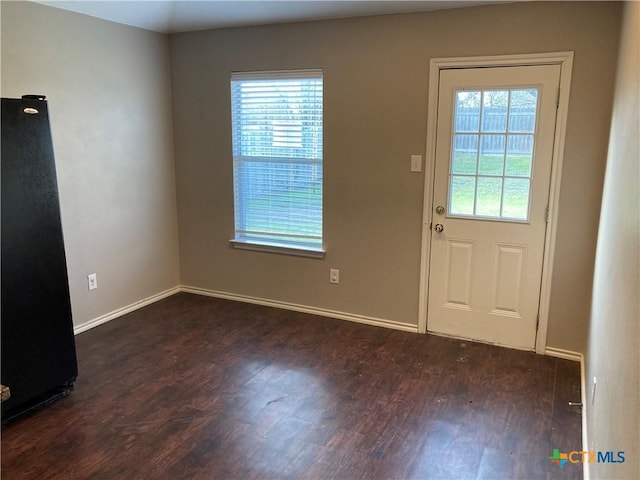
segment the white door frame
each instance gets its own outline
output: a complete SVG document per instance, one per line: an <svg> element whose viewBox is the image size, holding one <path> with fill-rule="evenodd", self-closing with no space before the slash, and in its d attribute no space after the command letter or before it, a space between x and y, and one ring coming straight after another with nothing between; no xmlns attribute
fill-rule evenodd
<svg viewBox="0 0 640 480"><path fill-rule="evenodd" d="M458 68L521 66L530 66L556 64L561 66L560 83L556 121L548 204L549 208L549 217L545 235L543 265L535 351L540 354L545 354L552 274L557 226L557 214L560 192L562 168L573 58L573 52L557 52L532 54L431 59L430 64L425 173L421 252L418 331L424 334L427 330L427 309L431 240L432 202L436 152L436 132L440 70Z"/></svg>

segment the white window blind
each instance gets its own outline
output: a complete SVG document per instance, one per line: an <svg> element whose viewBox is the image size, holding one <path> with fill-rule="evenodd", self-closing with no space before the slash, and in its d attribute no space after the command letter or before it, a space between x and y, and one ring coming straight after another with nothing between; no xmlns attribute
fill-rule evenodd
<svg viewBox="0 0 640 480"><path fill-rule="evenodd" d="M278 246L315 251L322 251L323 139L323 82L321 70L273 72L232 73L231 80L235 213L235 242Z"/></svg>

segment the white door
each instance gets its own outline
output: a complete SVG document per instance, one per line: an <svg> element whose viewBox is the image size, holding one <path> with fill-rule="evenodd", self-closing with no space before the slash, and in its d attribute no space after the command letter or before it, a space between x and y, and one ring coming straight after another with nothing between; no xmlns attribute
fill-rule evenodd
<svg viewBox="0 0 640 480"><path fill-rule="evenodd" d="M526 349L534 349L536 335L557 102L561 68L558 64L537 66L454 69L440 71L436 145L436 160L433 193L432 235L429 282L427 329L433 332Z"/></svg>

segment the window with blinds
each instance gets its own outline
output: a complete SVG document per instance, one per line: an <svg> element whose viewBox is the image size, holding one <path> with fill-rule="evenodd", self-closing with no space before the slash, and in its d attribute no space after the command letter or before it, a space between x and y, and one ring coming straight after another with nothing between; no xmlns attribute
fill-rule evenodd
<svg viewBox="0 0 640 480"><path fill-rule="evenodd" d="M234 246L257 245L322 253L323 195L323 79L321 70L301 70L294 71L233 73L231 77L232 125L234 174L235 228Z"/></svg>

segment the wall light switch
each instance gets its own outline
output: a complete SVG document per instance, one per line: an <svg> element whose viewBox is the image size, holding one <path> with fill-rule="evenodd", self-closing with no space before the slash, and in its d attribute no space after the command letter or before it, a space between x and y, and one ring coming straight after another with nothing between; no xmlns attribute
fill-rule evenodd
<svg viewBox="0 0 640 480"><path fill-rule="evenodd" d="M411 155L411 172L421 172L422 170L422 156L420 155Z"/></svg>
<svg viewBox="0 0 640 480"><path fill-rule="evenodd" d="M88 289L91 290L97 289L97 274L95 273L93 273L88 275Z"/></svg>

